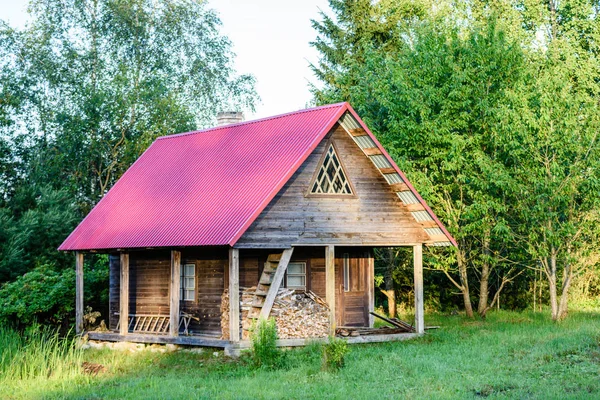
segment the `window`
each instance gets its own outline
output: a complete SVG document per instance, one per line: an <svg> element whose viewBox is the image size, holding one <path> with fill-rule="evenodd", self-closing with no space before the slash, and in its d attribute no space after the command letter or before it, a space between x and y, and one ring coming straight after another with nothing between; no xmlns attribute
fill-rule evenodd
<svg viewBox="0 0 600 400"><path fill-rule="evenodd" d="M344 291L346 292L350 291L350 262L349 253L344 253L343 256L343 273Z"/></svg>
<svg viewBox="0 0 600 400"><path fill-rule="evenodd" d="M291 262L288 264L287 275L287 288L296 289L306 289L306 262Z"/></svg>
<svg viewBox="0 0 600 400"><path fill-rule="evenodd" d="M311 189L311 194L343 194L352 195L353 193L350 183L347 178L344 170L332 143L331 143L323 159L322 164L315 177Z"/></svg>
<svg viewBox="0 0 600 400"><path fill-rule="evenodd" d="M196 282L195 273L195 264L183 264L181 270L181 299L185 301L195 301Z"/></svg>

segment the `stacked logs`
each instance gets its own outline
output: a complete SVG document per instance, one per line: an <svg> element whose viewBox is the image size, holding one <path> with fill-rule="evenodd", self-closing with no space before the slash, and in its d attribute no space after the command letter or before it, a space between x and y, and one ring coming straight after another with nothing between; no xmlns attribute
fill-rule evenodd
<svg viewBox="0 0 600 400"><path fill-rule="evenodd" d="M297 291L281 287L278 292L270 314L276 321L278 335L279 339L327 337L329 330L329 311L325 301L310 291ZM250 312L256 287L250 288L242 288L240 295L240 309L242 332L241 338L245 340L249 339L256 320L247 318ZM225 341L229 339L229 296L227 290L222 295L221 314L222 337Z"/></svg>

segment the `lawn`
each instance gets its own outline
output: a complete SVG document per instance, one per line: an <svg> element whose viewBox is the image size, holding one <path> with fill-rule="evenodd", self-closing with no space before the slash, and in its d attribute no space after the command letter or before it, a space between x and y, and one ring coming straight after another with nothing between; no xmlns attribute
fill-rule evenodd
<svg viewBox="0 0 600 400"><path fill-rule="evenodd" d="M24 379L0 377L0 398L33 398L101 399L124 398L165 399L175 398L264 399L356 399L384 398L437 399L502 398L563 399L600 398L600 312L571 312L567 320L559 324L550 322L547 313L520 312L492 312L486 321L468 320L461 316L429 315L426 322L430 325L441 325L441 329L430 331L424 338L403 342L352 346L344 368L338 372L326 372L321 369L320 349L316 346L286 352L284 367L278 370L253 369L247 357L235 362L210 349L200 354L185 352L165 353L88 350L72 358L70 371L66 366L58 374L51 371ZM95 375L83 374L79 365L83 361L103 365L106 370Z"/></svg>

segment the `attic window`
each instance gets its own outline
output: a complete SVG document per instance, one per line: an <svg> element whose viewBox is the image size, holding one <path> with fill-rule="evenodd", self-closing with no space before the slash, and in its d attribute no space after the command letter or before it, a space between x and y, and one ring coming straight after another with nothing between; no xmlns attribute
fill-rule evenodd
<svg viewBox="0 0 600 400"><path fill-rule="evenodd" d="M346 176L346 174L335 149L331 142L327 151L323 159L322 164L313 181L310 193L313 194L335 194L352 195L353 193L350 183Z"/></svg>

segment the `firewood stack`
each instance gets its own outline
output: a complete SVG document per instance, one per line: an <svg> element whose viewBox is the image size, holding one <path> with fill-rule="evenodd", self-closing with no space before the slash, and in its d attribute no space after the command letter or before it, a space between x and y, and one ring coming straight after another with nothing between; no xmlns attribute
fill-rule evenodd
<svg viewBox="0 0 600 400"><path fill-rule="evenodd" d="M280 287L269 317L275 317L279 339L327 337L329 330L329 314L328 307L325 301L310 291L297 291ZM247 317L251 307L256 286L249 288L242 288L240 295L241 302L240 309L242 328L242 339L246 340L250 338L252 328L256 320ZM229 297L227 289L222 295L221 310L222 339L229 340Z"/></svg>

